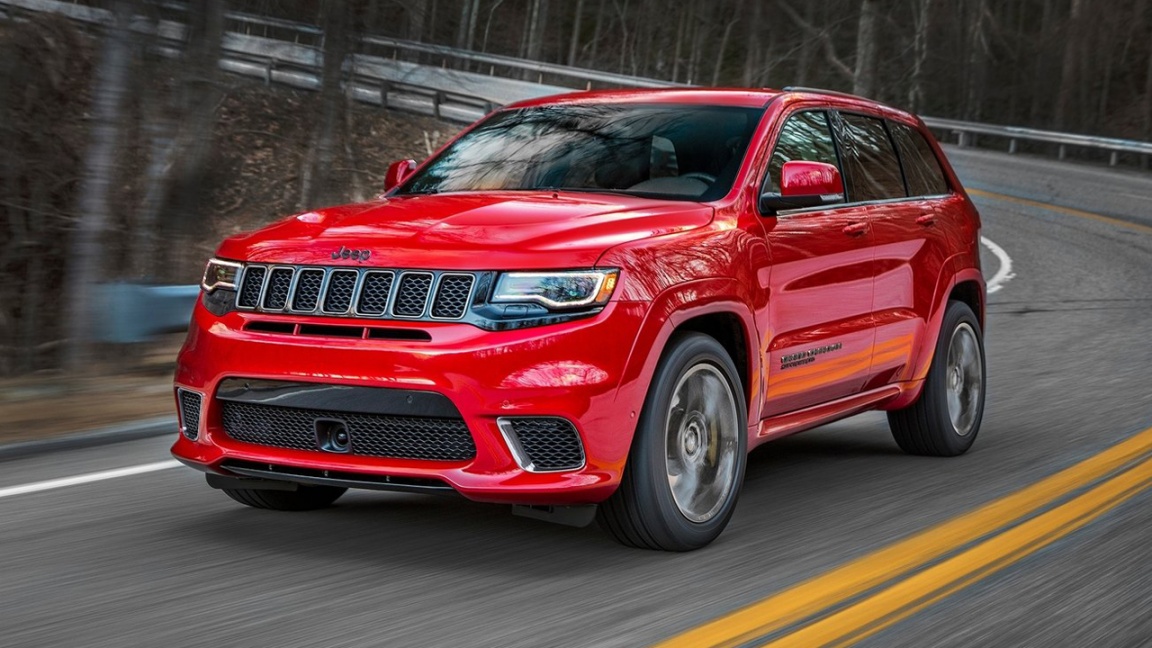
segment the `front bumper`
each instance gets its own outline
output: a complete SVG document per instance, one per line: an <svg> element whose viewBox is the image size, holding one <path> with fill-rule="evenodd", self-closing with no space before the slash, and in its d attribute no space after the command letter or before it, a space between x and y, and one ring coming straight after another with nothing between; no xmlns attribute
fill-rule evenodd
<svg viewBox="0 0 1152 648"><path fill-rule="evenodd" d="M204 396L195 434L181 434L171 451L182 462L209 472L236 475L224 465L266 466L283 474L322 474L327 471L371 482L423 483L440 481L472 500L526 504L581 504L602 501L614 491L620 479L646 389L635 384L637 371L625 372L648 305L641 302L612 302L595 317L566 323L491 333L463 323L394 322L395 327L418 329L432 336L430 341L390 339L352 339L245 330L253 322L270 320L268 316L236 311L217 318L198 302L184 347L179 354L175 386ZM232 378L386 388L436 393L450 400L464 420L475 444L475 457L467 460L426 460L354 455L315 449L282 448L238 441L225 433L218 391L222 382ZM508 417L557 417L571 422L579 434L586 460L580 469L556 472L533 472L522 469L496 421ZM316 318L275 317L280 322L316 322Z"/></svg>

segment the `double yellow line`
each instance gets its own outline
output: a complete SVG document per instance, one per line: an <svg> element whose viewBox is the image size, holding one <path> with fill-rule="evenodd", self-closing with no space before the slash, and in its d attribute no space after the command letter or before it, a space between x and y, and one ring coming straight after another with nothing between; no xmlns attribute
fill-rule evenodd
<svg viewBox="0 0 1152 648"><path fill-rule="evenodd" d="M853 644L1060 539L1152 486L1152 427L1116 446L1008 496L980 508L658 644L659 648L755 645L782 646L836 646Z"/></svg>

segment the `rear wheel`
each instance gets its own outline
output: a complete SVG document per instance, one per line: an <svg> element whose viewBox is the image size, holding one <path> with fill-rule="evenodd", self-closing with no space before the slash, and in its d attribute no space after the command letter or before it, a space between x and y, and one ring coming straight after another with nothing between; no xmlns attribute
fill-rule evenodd
<svg viewBox="0 0 1152 648"><path fill-rule="evenodd" d="M328 507L346 492L346 488L323 486L308 486L300 485L295 491L251 489L222 489L225 494L237 502L256 508L283 511L306 511Z"/></svg>
<svg viewBox="0 0 1152 648"><path fill-rule="evenodd" d="M723 347L713 338L696 332L674 338L655 372L632 446L628 462L619 489L598 508L599 524L626 546L684 552L706 546L720 534L732 515L744 475L746 459L746 409L735 366Z"/></svg>
<svg viewBox="0 0 1152 648"><path fill-rule="evenodd" d="M911 454L934 456L955 456L965 453L974 441L981 425L985 395L985 359L980 325L970 307L963 302L953 301L947 305L931 366L919 399L908 408L888 413L889 424L896 442L905 451Z"/></svg>

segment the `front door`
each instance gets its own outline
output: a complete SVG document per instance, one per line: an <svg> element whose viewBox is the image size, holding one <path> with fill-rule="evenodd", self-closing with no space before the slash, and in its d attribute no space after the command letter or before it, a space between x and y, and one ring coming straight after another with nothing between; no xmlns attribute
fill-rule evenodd
<svg viewBox="0 0 1152 648"><path fill-rule="evenodd" d="M862 389L869 370L875 333L871 323L874 267L871 225L856 206L832 205L819 208L794 211L763 217L771 259L767 353L767 378L762 409L765 418L848 396ZM779 175L784 163L793 159L840 164L826 111L802 111L786 118L769 162L764 190L779 191Z"/></svg>

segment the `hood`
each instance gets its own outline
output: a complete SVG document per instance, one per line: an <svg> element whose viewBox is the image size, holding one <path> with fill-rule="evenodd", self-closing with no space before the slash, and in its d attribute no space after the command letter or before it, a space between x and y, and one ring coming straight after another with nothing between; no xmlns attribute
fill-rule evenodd
<svg viewBox="0 0 1152 648"><path fill-rule="evenodd" d="M698 228L711 222L713 209L700 203L656 200L617 195L538 192L505 192L402 196L299 214L257 231L232 237L221 245L217 253L221 258L269 263L367 266L458 270L592 267L604 251L623 242ZM333 255L342 249L371 251L367 262Z"/></svg>

